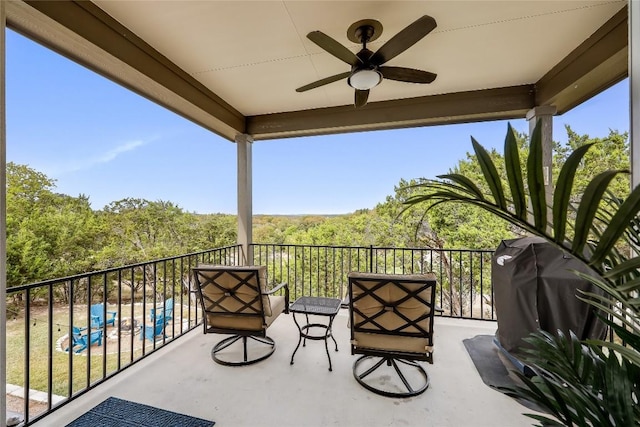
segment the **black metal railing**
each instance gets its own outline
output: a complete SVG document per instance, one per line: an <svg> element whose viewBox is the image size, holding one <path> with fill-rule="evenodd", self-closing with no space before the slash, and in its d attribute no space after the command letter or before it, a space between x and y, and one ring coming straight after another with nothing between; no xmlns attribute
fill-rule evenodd
<svg viewBox="0 0 640 427"><path fill-rule="evenodd" d="M201 263L238 265L243 262L242 246L236 245L221 248L41 282L7 289L7 382L22 387L23 411L26 426L32 424L53 411L191 330L201 321L201 315L190 285L189 274L191 267ZM29 394L31 389L38 390L45 396L37 411L31 411ZM152 309L156 309L157 317L150 317ZM169 311L169 301L173 301L173 310ZM92 307L98 311L92 319ZM160 321L161 313L167 315Z"/></svg>
<svg viewBox="0 0 640 427"><path fill-rule="evenodd" d="M7 289L7 347L8 383L20 386L26 427L195 328L201 321L201 314L189 275L191 267L200 264L245 265L245 255L240 244L200 252L62 278ZM433 271L437 277L437 304L444 309L444 316L476 319L495 320L490 272L492 251L418 248L401 248L261 244L251 244L248 264L267 265L270 284L289 282L292 301L300 296L327 296L343 298L347 295L347 275L350 271L413 274ZM171 299L173 304L172 318L160 326L160 333L156 336L155 321L150 312L165 313ZM29 395L32 390L39 390L45 397L37 410L31 411ZM79 332L87 335L88 346L74 345L74 327L87 328ZM106 322L102 326L92 324L92 307L102 303L97 316ZM91 334L97 334L95 343L91 345Z"/></svg>
<svg viewBox="0 0 640 427"><path fill-rule="evenodd" d="M289 283L292 300L300 296L323 296L345 298L347 294L347 274L352 271L397 274L407 274L431 272L435 273L437 278L437 304L444 310L443 315L458 318L496 320L491 281L491 262L492 250L462 250L446 249L328 246L269 244L251 244L252 264L267 265L270 284L285 282Z"/></svg>

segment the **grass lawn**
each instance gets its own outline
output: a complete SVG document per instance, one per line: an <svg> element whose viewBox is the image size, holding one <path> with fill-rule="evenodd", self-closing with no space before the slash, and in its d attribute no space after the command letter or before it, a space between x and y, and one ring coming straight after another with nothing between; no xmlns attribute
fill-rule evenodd
<svg viewBox="0 0 640 427"><path fill-rule="evenodd" d="M124 367L141 356L144 350L139 335L120 334L120 356L118 356L118 329L111 328L105 332L110 338L104 339L100 347L95 345L91 347L91 357L87 356L86 350L78 354L65 351L68 344L67 339L61 339L69 334L69 306L54 306L52 325L48 321L48 307L32 306L31 311L29 329L29 384L27 385L24 373L27 368L25 364L25 324L24 313L13 317L9 313L7 321L7 383L47 392L49 388L48 359L52 356L51 390L54 395L67 396L88 387L92 383L117 370L120 361L120 367ZM73 321L75 326L84 327L88 325L86 305L74 305ZM136 304L134 308L134 318L142 319L143 315L142 305ZM131 305L122 305L122 318L131 317ZM145 339L146 351L150 351L154 343ZM168 324L166 328L167 337L171 337L172 325ZM147 304L146 314L148 323L148 314L151 304ZM116 310L117 306L108 306L107 310ZM173 325L178 334L180 324ZM49 343L49 333L52 329L52 339ZM181 310L176 313L180 320ZM188 307L184 306L185 314Z"/></svg>

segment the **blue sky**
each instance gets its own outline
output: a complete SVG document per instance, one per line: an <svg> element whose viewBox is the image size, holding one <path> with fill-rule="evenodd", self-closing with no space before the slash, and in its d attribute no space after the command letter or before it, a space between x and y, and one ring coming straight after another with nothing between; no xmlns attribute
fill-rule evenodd
<svg viewBox="0 0 640 427"><path fill-rule="evenodd" d="M187 211L202 213L236 213L236 145L225 140L12 31L7 30L7 160L28 165L56 180L56 191L74 196L87 195L94 209L100 209L111 202L127 197L171 201ZM254 142L253 148L253 209L255 214L338 214L373 207L392 194L400 179L431 178L446 172L471 150L470 135L488 148L494 147L502 151L507 121L492 122ZM577 132L595 137L606 136L611 128L623 132L629 129L628 84L626 80L567 113L554 119L554 140L566 141L565 123ZM529 125L522 119L511 121L513 128L525 132Z"/></svg>

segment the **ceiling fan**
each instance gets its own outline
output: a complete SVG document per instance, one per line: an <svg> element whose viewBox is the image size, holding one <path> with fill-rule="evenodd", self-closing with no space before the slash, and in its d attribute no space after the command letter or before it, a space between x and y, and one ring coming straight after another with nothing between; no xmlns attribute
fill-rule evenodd
<svg viewBox="0 0 640 427"><path fill-rule="evenodd" d="M382 66L387 62L412 46L432 31L437 25L432 17L425 15L406 27L389 40L374 53L367 48L367 43L376 40L382 32L382 26L379 21L368 19L359 21L351 25L347 32L349 40L362 44L362 49L356 54L329 36L320 31L314 31L307 34L307 38L332 55L351 66L351 71L338 74L316 81L296 89L297 93L313 89L346 78L349 85L355 89L355 99L354 103L356 108L366 105L370 89L378 85L384 78L398 81L424 84L433 82L437 75L430 72L404 67Z"/></svg>

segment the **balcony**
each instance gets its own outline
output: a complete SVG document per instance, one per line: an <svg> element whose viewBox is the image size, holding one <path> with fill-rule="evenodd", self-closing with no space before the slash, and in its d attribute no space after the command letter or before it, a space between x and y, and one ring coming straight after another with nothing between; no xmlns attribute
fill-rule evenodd
<svg viewBox="0 0 640 427"><path fill-rule="evenodd" d="M355 359L349 352L349 333L345 309L335 319L334 330L339 349L337 353L330 348L334 371L329 372L327 357L322 342L309 342L297 352L294 365L288 363L297 343L298 333L291 316L280 316L268 333L277 343L276 351L270 358L255 365L240 368L224 367L211 361L210 350L220 336L203 334L199 327L127 370L49 415L34 426L65 425L108 397L113 396L215 421L217 426L309 426L326 425L349 426L405 425L464 426L530 426L532 421L521 414L528 409L485 385L480 378L462 343L462 339L495 332L495 322L440 318L436 319L434 364L425 366L432 382L429 389L418 397L407 399L391 399L376 395L359 386L352 375L351 367Z"/></svg>
<svg viewBox="0 0 640 427"><path fill-rule="evenodd" d="M294 366L288 363L298 341L298 332L291 316L280 316L268 331L278 346L273 356L260 363L239 369L216 365L210 358L211 347L222 337L202 334L200 309L189 290L189 268L200 263L237 265L246 257L239 245L60 279L9 289L9 299L20 327L7 339L19 345L10 345L10 364L25 367L8 374L8 382L21 386L23 399L29 390L42 394L45 402L34 406L23 400L22 408L9 408L24 413L27 426L65 425L108 397L113 396L214 421L219 425L446 425L532 425L522 413L531 411L483 383L462 342L477 335L494 335L496 327L490 279L490 251L311 246L252 244L249 263L267 265L269 283L289 282L292 300L303 295L345 297L348 271L400 273L435 272L438 279L437 303L445 312L435 320L435 364L426 366L431 382L430 388L418 397L406 399L383 398L365 390L354 380L351 369L355 356L350 356L346 309L341 310L333 325L340 352L331 352L334 372L329 372L323 342L310 342L297 352ZM102 345L91 345L77 354L66 350L71 327L88 325L91 304L106 302L104 310L117 311L118 321L104 327ZM150 308L160 309L170 297L175 301L173 319L153 342L127 332L121 320L137 319L142 327L148 326Z"/></svg>

